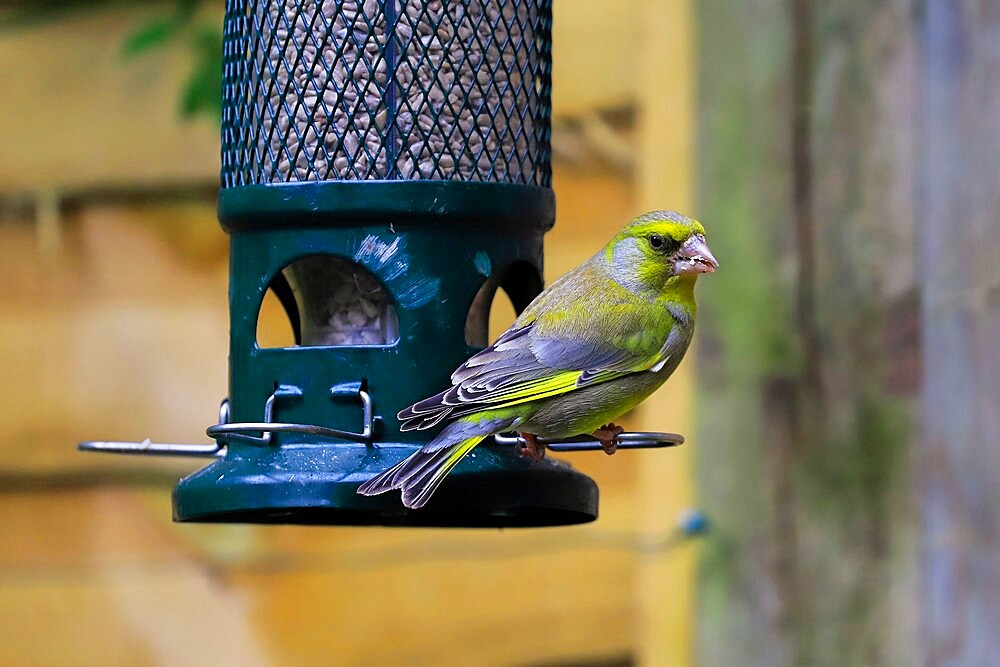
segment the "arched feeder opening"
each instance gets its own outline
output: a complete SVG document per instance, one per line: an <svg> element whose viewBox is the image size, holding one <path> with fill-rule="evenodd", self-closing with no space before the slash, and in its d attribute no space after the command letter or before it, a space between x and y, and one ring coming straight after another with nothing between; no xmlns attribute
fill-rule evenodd
<svg viewBox="0 0 1000 667"><path fill-rule="evenodd" d="M385 286L365 267L347 258L322 254L301 257L283 268L268 287L281 301L295 334L295 346L356 346L393 345L399 340L399 329L395 306ZM262 326L258 318L258 332Z"/></svg>

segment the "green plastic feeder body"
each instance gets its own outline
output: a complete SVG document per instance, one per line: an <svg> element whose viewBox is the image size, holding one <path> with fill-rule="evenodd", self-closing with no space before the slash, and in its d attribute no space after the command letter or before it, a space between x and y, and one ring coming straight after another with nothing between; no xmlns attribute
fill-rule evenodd
<svg viewBox="0 0 1000 667"><path fill-rule="evenodd" d="M457 2L300 2L228 2L226 21L222 189L219 198L219 219L231 238L230 299L230 376L227 419L230 424L269 422L315 426L369 436L336 438L298 430L225 436L226 456L181 481L173 496L177 521L212 521L443 526L525 526L581 523L597 517L597 487L591 479L556 461L533 462L504 447L485 442L458 465L426 508L407 510L396 493L362 498L356 487L427 443L436 431L399 432L396 412L447 387L451 372L485 343L489 302L501 286L520 312L541 289L543 235L553 224L555 203L550 184L550 4L549 0ZM298 346L262 350L255 338L260 307L268 287L274 290L290 316ZM370 421L361 398L369 398Z"/></svg>

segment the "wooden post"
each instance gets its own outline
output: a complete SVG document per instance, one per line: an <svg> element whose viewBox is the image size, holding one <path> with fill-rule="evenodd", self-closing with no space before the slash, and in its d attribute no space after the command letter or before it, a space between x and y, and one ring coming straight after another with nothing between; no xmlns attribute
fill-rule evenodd
<svg viewBox="0 0 1000 667"><path fill-rule="evenodd" d="M908 2L773 0L751 3L708 0L699 4L699 208L722 268L703 287L700 317L697 476L701 501L714 526L699 562L698 662L711 665L914 664L916 516L910 502L919 366L918 264L914 260L917 215L914 185L918 16Z"/></svg>
<svg viewBox="0 0 1000 667"><path fill-rule="evenodd" d="M925 665L994 665L1000 655L1000 375L1000 167L1000 52L996 47L1000 15L991 3L928 1L925 7L921 42L922 120L920 138L919 180L924 197L921 205L920 263L923 274L923 331L922 434L919 469L922 533L921 544L920 631Z"/></svg>
<svg viewBox="0 0 1000 667"><path fill-rule="evenodd" d="M692 38L693 18L690 0L645 0L641 17L643 27L638 76L641 83L638 171L638 210L671 209L698 216L692 208L693 136L693 114L694 102ZM683 544L668 551L641 554L637 576L639 616L637 647L640 666L684 666L692 663L694 564L693 545ZM670 452L645 452L640 454L638 500L641 531L652 539L673 529L680 511L692 503L691 465L693 448L699 445L694 437L686 445ZM695 421L691 417L694 355L692 351L663 388L646 401L642 409L642 428L650 430L673 430L688 434ZM665 502L668 496L677 504Z"/></svg>

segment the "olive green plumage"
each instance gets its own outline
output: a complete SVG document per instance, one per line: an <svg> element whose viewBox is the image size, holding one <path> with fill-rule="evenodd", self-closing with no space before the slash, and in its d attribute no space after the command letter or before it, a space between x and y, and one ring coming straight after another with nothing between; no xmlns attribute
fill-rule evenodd
<svg viewBox="0 0 1000 667"><path fill-rule="evenodd" d="M396 466L363 483L357 491L366 496L400 488L405 506L422 507L454 466L485 437L508 429L552 438L590 433L636 406L664 382L680 362L692 338L696 313L694 287L697 277L718 267L705 242L703 226L697 221L671 211L654 211L634 219L601 251L551 284L525 309L510 328L489 347L470 358L452 376L453 386L398 413L402 430L425 429L450 421L435 439Z"/></svg>

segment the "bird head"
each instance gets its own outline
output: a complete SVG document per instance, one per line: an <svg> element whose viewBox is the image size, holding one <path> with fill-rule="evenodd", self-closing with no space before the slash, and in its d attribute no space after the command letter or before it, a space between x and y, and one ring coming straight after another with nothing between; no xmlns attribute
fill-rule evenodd
<svg viewBox="0 0 1000 667"><path fill-rule="evenodd" d="M606 256L617 279L627 285L660 292L670 287L671 283L692 282L700 274L713 272L719 265L707 245L704 228L700 222L672 211L655 211L637 217L610 242L605 251Z"/></svg>

